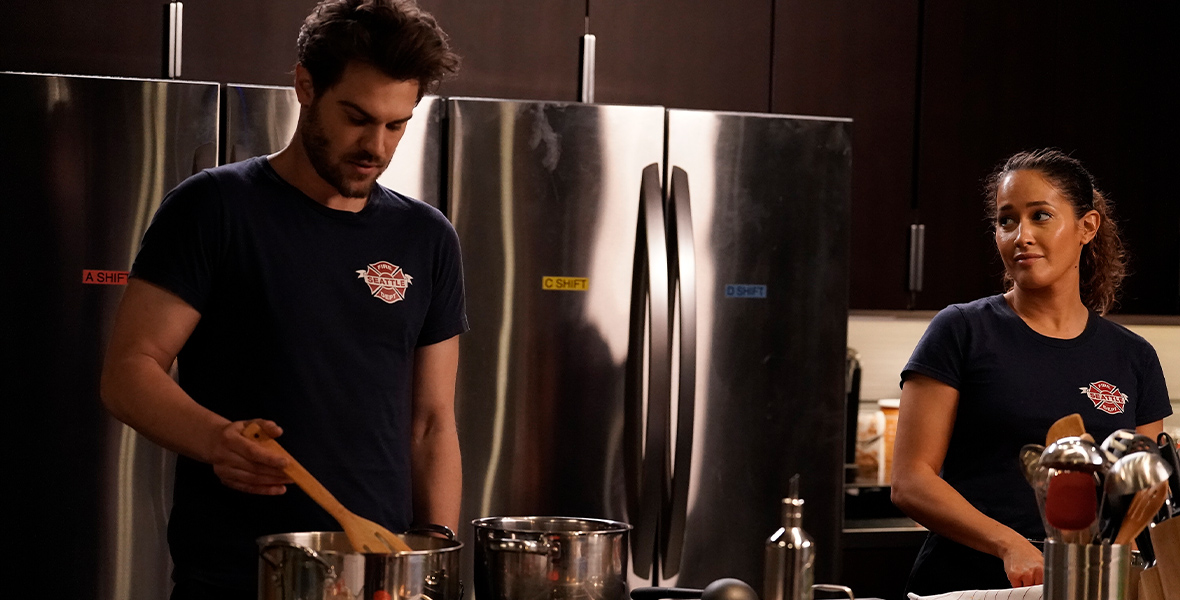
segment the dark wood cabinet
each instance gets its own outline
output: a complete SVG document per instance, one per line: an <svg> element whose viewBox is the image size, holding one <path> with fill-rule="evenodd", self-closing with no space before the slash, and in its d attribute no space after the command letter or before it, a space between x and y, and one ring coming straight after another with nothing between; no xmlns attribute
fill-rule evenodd
<svg viewBox="0 0 1180 600"><path fill-rule="evenodd" d="M924 2L916 199L917 219L926 225L925 285L915 308L935 309L998 292L1003 268L996 255L989 223L985 222L981 181L1001 159L1019 150L1055 146L1084 162L1112 198L1132 260L1119 313L1180 314L1180 203L1171 180L1177 153L1174 143L1174 93L1168 90L1178 56L1176 43L1168 31L1177 16L1174 4L1134 5L1096 1L1026 2L1003 0L984 3Z"/></svg>
<svg viewBox="0 0 1180 600"><path fill-rule="evenodd" d="M508 0L493 2L474 2L467 0L420 0L420 5L433 14L449 35L452 46L464 60L459 75L441 86L439 94L504 98L576 101L579 78L579 40L585 29L585 0Z"/></svg>
<svg viewBox="0 0 1180 600"><path fill-rule="evenodd" d="M778 0L775 5L773 112L851 117L853 149L850 306L855 309L897 309L906 307L906 246L908 227L914 217L911 212L919 0L903 0L885 3L842 0L815 2L800 0Z"/></svg>
<svg viewBox="0 0 1180 600"><path fill-rule="evenodd" d="M679 108L758 112L770 111L770 93L773 4L770 0L731 0L727 2L704 0L592 0L590 30L597 37L595 101L605 103L656 104Z"/></svg>

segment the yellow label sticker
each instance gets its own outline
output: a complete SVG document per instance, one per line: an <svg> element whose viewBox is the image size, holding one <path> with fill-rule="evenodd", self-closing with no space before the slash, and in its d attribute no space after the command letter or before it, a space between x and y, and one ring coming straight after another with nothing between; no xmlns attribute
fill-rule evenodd
<svg viewBox="0 0 1180 600"><path fill-rule="evenodd" d="M573 277L543 276L542 281L542 290L567 291L588 291L589 287L589 278Z"/></svg>

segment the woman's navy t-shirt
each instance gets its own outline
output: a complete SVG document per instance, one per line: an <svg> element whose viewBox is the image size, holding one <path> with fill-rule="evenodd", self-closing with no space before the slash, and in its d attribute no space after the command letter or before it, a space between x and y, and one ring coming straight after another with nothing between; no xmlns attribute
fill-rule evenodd
<svg viewBox="0 0 1180 600"><path fill-rule="evenodd" d="M409 442L414 349L448 339L467 330L458 239L448 221L434 208L376 185L365 207L357 213L333 210L319 204L279 177L264 156L202 172L186 180L166 197L144 238L131 275L171 291L200 312L200 321L178 356L179 383L198 403L231 420L266 418L283 426L282 445L352 511L394 530L404 530L412 520ZM257 574L257 536L282 532L339 530L339 525L294 485L282 497L249 495L224 487L207 464L180 457L168 536L178 576L252 590Z"/></svg>
<svg viewBox="0 0 1180 600"><path fill-rule="evenodd" d="M1055 339L1036 333L1010 308L1002 294L945 308L932 321L902 373L902 382L917 372L959 390L957 412L941 476L979 511L1031 539L1044 539L1044 531L1034 493L1021 472L1017 453L1024 444L1043 444L1049 427L1058 419L1073 412L1081 415L1087 430L1098 441L1115 431L1157 421L1172 413L1161 366L1152 346L1140 336L1091 312L1085 330L1074 339ZM910 589L921 594L985 588L964 583L949 590ZM993 559L998 566L997 587L1008 587L1000 559ZM928 552L924 550L915 569L917 573ZM928 547L948 543L942 539Z"/></svg>

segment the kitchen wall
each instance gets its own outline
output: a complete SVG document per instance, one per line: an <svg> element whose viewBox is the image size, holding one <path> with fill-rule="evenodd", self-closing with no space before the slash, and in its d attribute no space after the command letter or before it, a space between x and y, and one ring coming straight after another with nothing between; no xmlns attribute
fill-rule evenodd
<svg viewBox="0 0 1180 600"><path fill-rule="evenodd" d="M888 311L855 311L849 316L848 345L859 353L862 372L860 396L862 410L874 410L876 400L884 398L898 398L900 373L935 312L929 311L896 312ZM1165 420L1165 427L1176 438L1180 433L1180 317L1133 317L1113 315L1111 319L1124 325L1150 342L1156 350L1163 368L1175 414Z"/></svg>

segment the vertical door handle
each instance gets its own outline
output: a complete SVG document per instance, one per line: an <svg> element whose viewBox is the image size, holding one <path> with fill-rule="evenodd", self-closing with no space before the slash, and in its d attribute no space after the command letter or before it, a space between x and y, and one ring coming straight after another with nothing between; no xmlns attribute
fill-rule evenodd
<svg viewBox="0 0 1180 600"><path fill-rule="evenodd" d="M631 537L632 557L635 574L649 578L654 558L660 514L667 494L667 451L670 423L670 350L668 262L663 200L658 163L644 167L641 183L638 226L633 274L628 359L626 371L624 436L627 449L626 467L628 506L633 528ZM647 382L647 421L642 423L645 378Z"/></svg>
<svg viewBox="0 0 1180 600"><path fill-rule="evenodd" d="M912 293L921 292L923 287L924 243L925 224L910 224L909 249L908 290Z"/></svg>
<svg viewBox="0 0 1180 600"><path fill-rule="evenodd" d="M671 282L669 288L669 297L674 298L679 290L679 363L677 419L674 468L671 479L671 495L663 517L663 555L662 575L668 577L678 574L682 556L690 479L695 411L695 374L697 333L696 309L695 250L692 226L690 193L687 173L679 167L672 167L669 194L668 230L671 236L669 241Z"/></svg>

